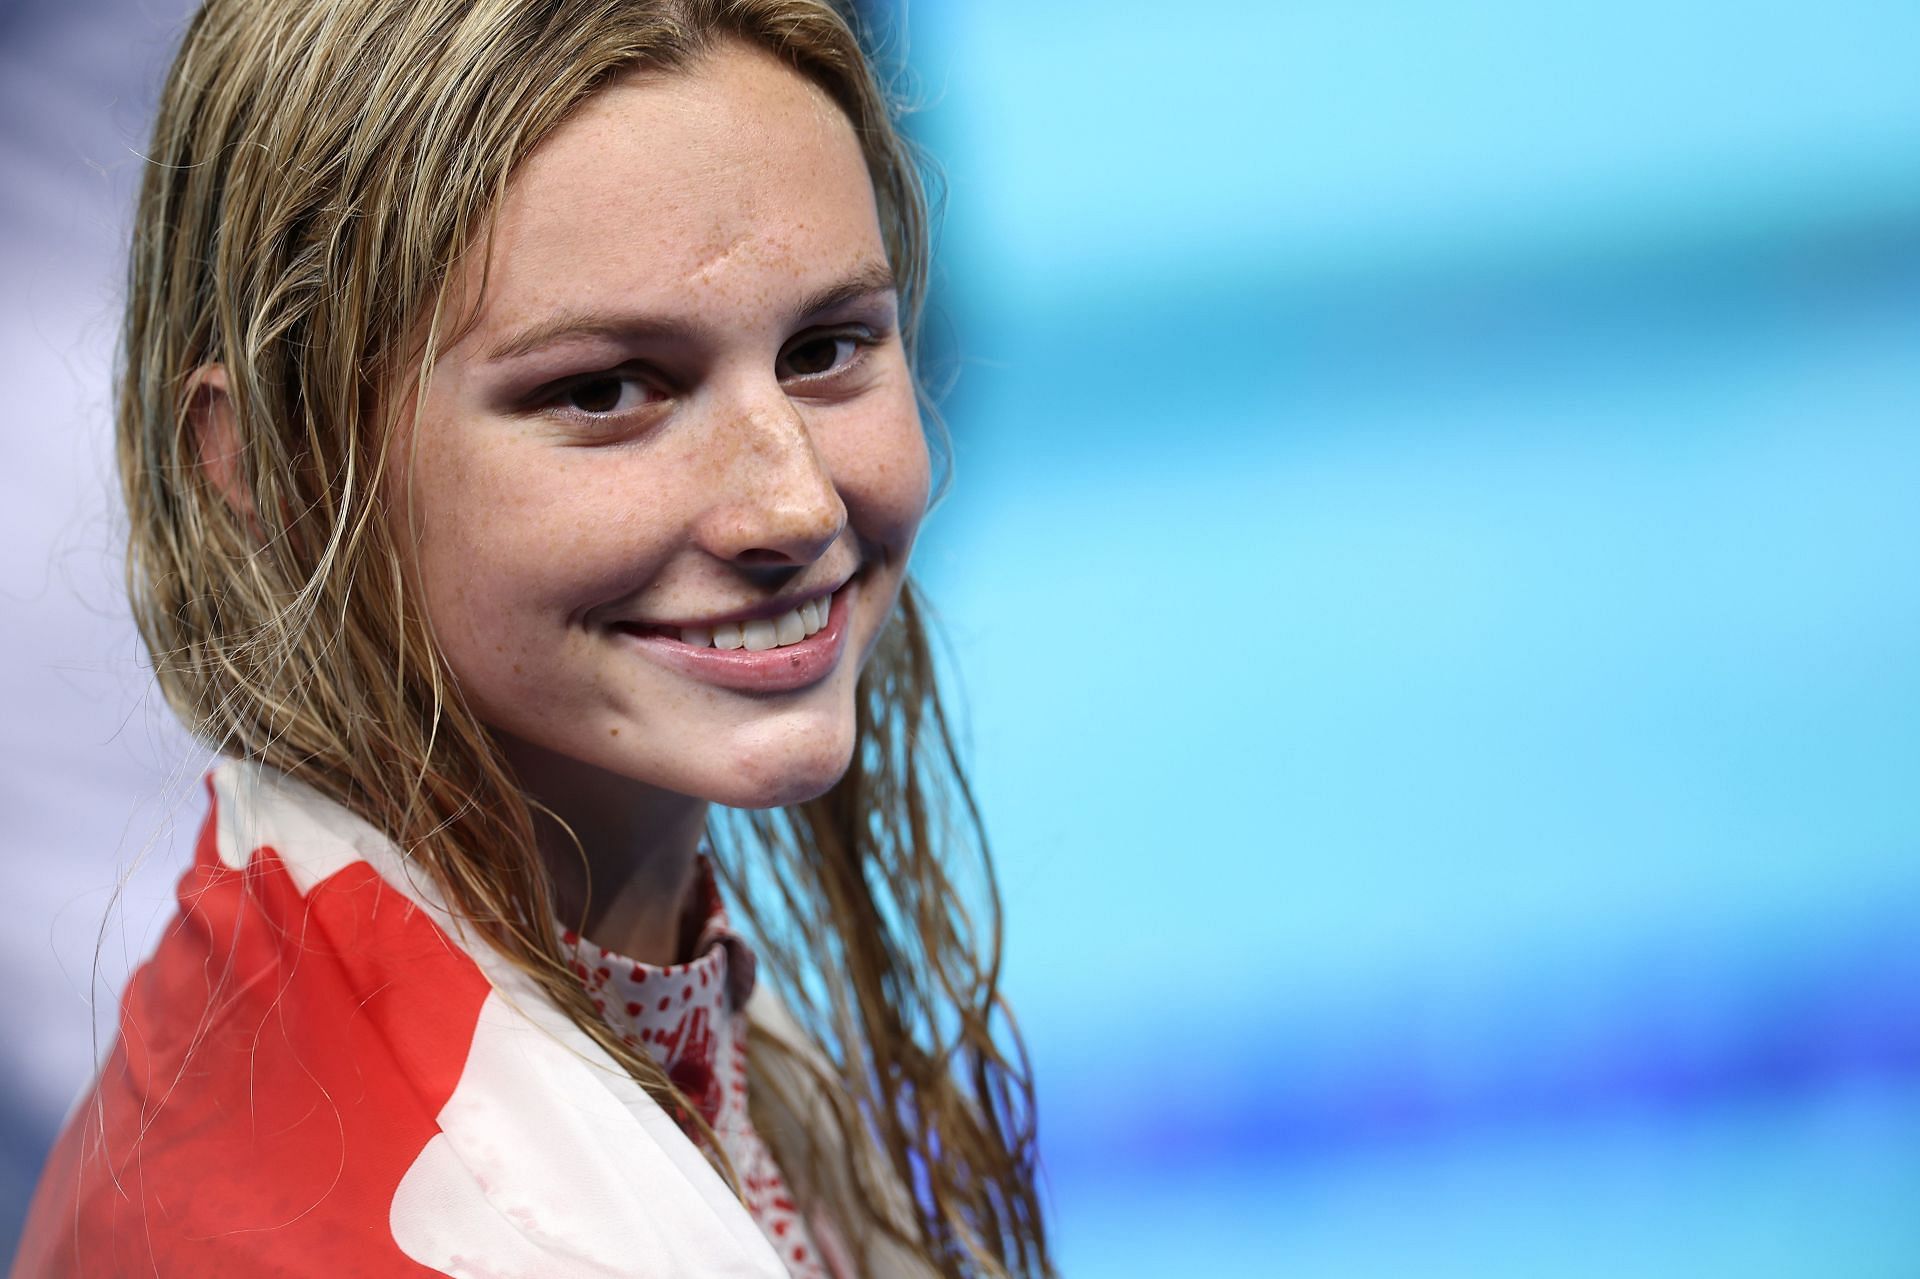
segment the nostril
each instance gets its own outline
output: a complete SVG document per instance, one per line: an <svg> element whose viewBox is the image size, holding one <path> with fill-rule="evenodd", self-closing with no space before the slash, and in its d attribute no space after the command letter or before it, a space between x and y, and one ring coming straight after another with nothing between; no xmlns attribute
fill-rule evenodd
<svg viewBox="0 0 1920 1279"><path fill-rule="evenodd" d="M791 557L773 551L754 549L734 557L731 561L734 568L761 589L776 592L784 590L804 571L805 565L796 563Z"/></svg>
<svg viewBox="0 0 1920 1279"><path fill-rule="evenodd" d="M749 566L774 568L783 567L798 569L799 565L794 564L791 556L777 550L766 548L749 548L736 554L735 559L738 563Z"/></svg>

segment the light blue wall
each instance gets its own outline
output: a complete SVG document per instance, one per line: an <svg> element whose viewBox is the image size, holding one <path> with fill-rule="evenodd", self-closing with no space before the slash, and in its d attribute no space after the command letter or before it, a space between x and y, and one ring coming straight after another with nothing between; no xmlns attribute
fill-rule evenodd
<svg viewBox="0 0 1920 1279"><path fill-rule="evenodd" d="M920 568L945 614L972 713L974 758L1009 897L1011 985L1037 1059L1063 1260L1074 1275L1879 1276L1920 1274L1920 1266L1920 495L1920 9L1909 5L1558 4L1014 5L973 0L911 9L919 129L950 179L937 338L956 350L957 486L928 533Z"/></svg>

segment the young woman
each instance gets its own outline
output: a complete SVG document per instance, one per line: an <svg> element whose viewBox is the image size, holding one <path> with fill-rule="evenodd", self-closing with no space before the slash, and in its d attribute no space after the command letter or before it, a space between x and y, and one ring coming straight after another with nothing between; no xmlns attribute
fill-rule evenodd
<svg viewBox="0 0 1920 1279"><path fill-rule="evenodd" d="M970 802L952 755L906 565L930 490L911 356L926 272L926 213L914 166L847 23L818 0L210 0L191 25L166 89L135 227L117 432L131 524L131 592L162 690L224 756L177 919L124 998L120 1039L53 1154L31 1212L16 1275L1023 1275L1050 1271L1035 1187L1029 1086L997 995L997 907L987 872L970 919L955 858L986 872Z"/></svg>

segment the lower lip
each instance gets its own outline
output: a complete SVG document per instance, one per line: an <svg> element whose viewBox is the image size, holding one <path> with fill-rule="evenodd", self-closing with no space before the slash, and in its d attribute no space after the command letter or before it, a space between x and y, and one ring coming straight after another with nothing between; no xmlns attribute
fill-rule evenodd
<svg viewBox="0 0 1920 1279"><path fill-rule="evenodd" d="M821 681L837 667L845 648L848 617L856 583L850 581L832 596L828 620L818 632L794 644L758 651L691 646L664 634L618 632L623 639L642 648L649 658L690 677L727 689L748 692L783 692L805 688Z"/></svg>

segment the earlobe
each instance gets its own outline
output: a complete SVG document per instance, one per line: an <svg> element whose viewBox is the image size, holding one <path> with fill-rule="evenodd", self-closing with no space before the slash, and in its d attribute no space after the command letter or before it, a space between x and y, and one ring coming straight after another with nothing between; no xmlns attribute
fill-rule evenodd
<svg viewBox="0 0 1920 1279"><path fill-rule="evenodd" d="M223 364L213 363L201 366L190 375L187 388L187 415L199 467L211 488L257 539L263 535L243 463L243 446L226 370Z"/></svg>

